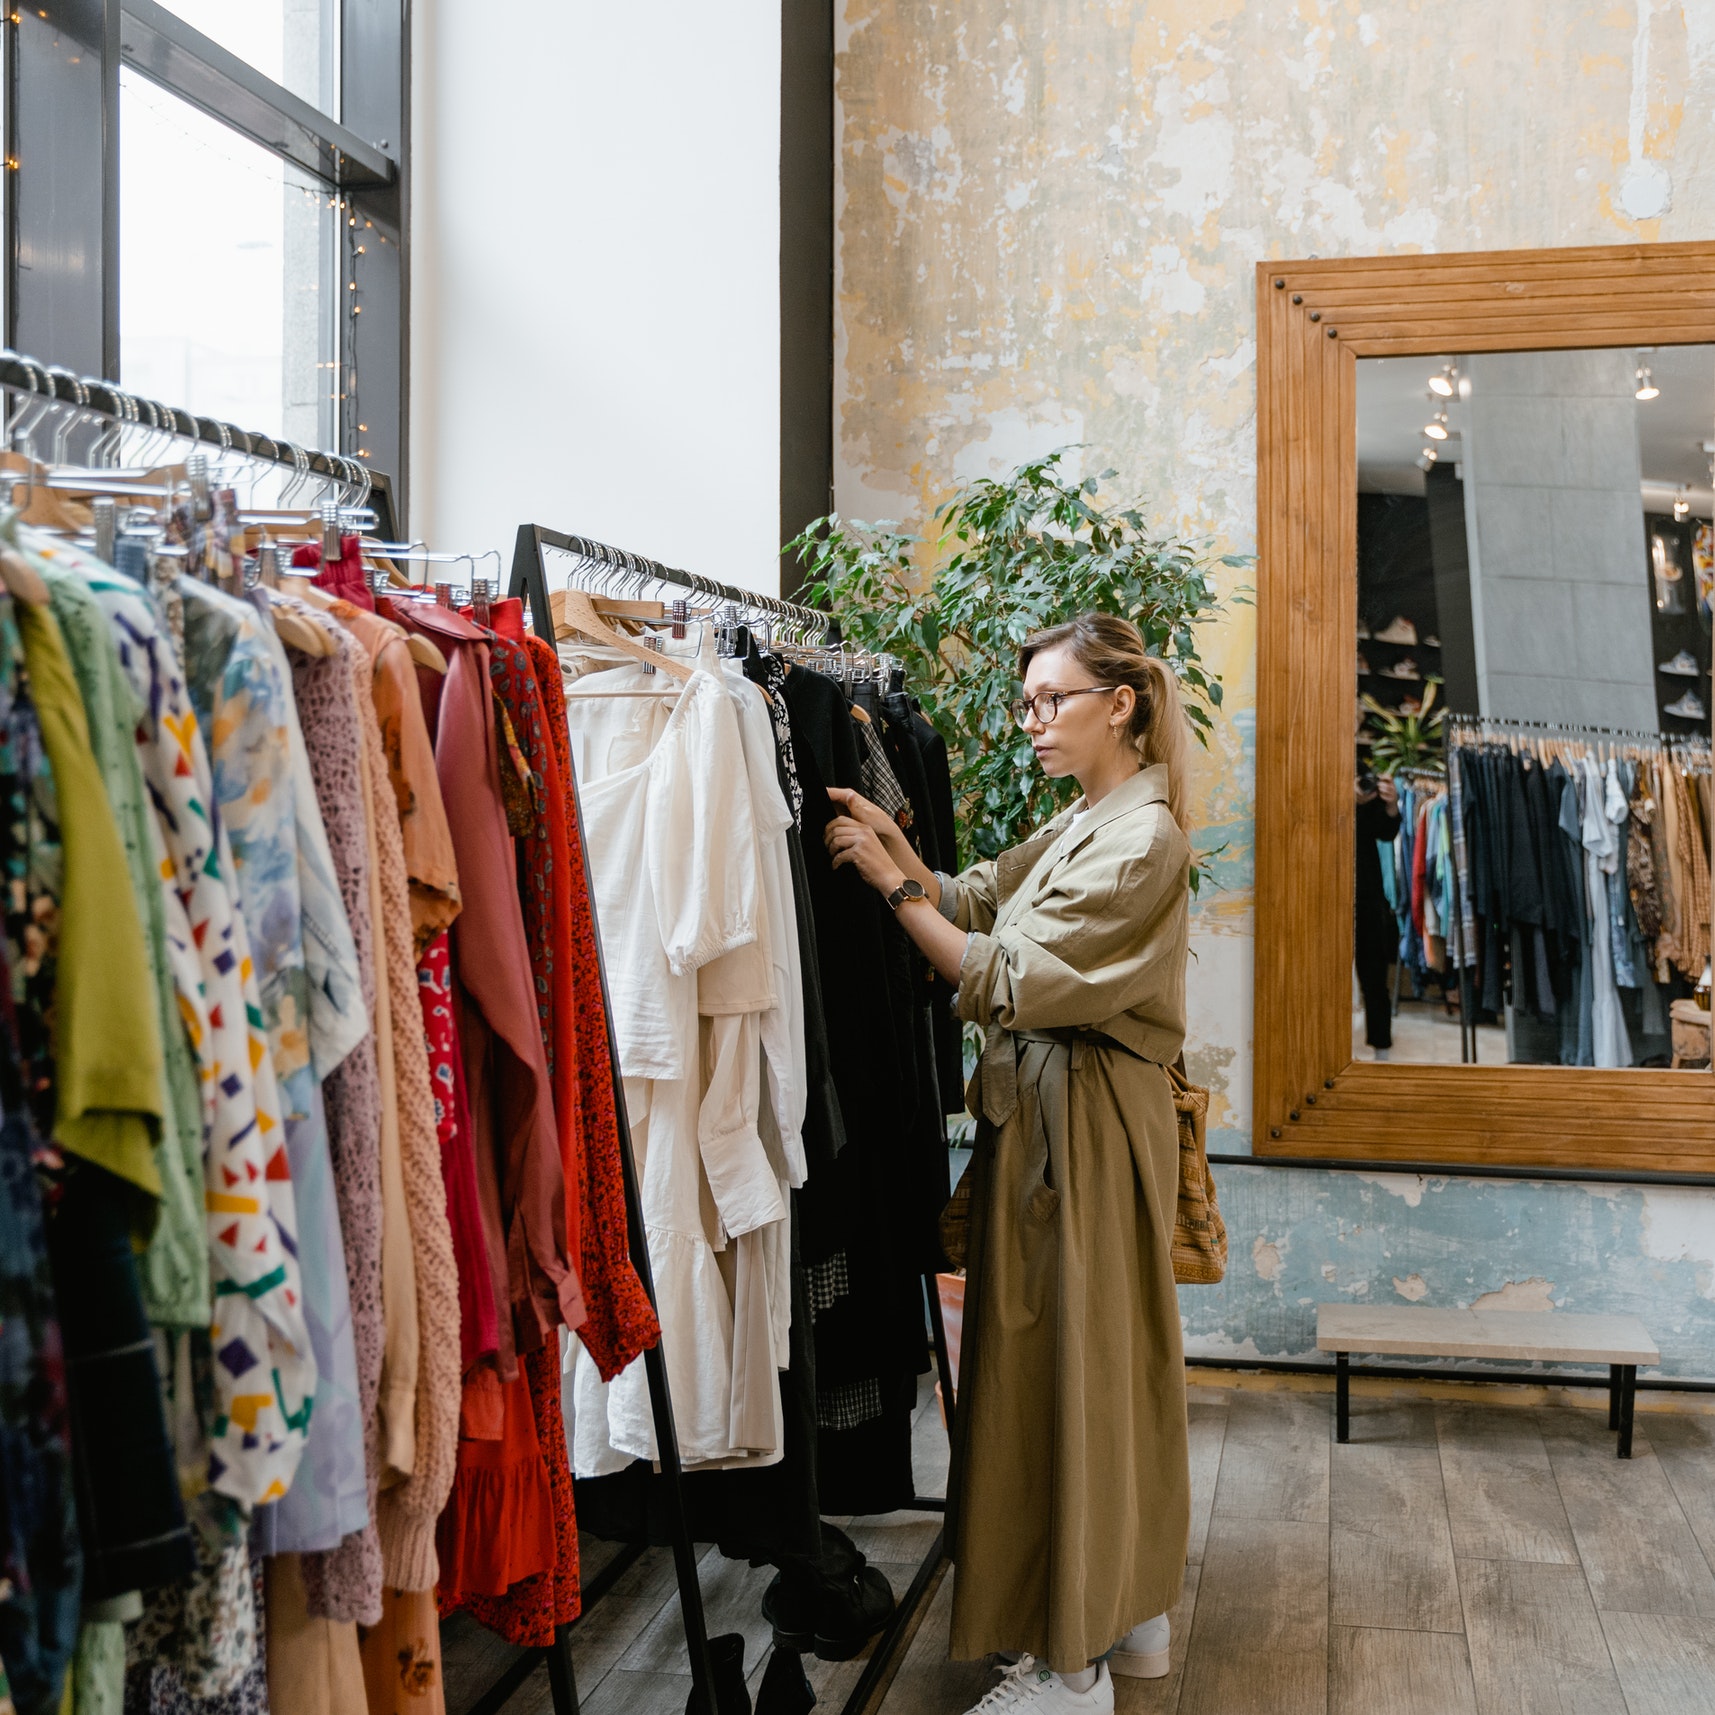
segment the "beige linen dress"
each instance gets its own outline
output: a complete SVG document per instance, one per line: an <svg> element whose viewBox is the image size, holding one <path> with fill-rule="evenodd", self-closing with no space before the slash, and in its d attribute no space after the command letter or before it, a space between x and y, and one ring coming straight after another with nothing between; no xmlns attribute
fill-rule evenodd
<svg viewBox="0 0 1715 1715"><path fill-rule="evenodd" d="M1183 1044L1189 846L1168 810L1166 770L1155 766L1112 791L1073 825L1074 805L1035 838L957 877L954 921L971 933L959 977L960 1016L987 1029L985 1052L968 1096L979 1120L950 1526L956 1564L951 1653L964 1659L1001 1649L1029 1651L1062 1672L1080 1670L1136 1624L1172 1608L1180 1593L1188 1539L1190 1496L1181 1329L1169 1251L1177 1188L1177 1120L1165 1071Z"/></svg>

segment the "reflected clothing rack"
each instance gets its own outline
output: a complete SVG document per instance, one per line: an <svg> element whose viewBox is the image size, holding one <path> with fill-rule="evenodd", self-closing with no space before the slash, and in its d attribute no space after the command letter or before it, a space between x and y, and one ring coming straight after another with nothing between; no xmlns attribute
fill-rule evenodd
<svg viewBox="0 0 1715 1715"><path fill-rule="evenodd" d="M1590 823L1584 824L1582 849L1576 827L1567 825L1565 805L1548 843L1559 851L1561 834L1571 839L1574 855L1570 877L1539 840L1544 818L1540 806L1528 811L1513 786L1515 809L1493 802L1498 785L1490 779L1486 831L1479 841L1474 818L1484 798L1479 775L1488 757L1491 766L1504 766L1509 751L1538 777L1550 766L1605 771L1608 794L1614 793L1614 768L1637 766L1640 784L1649 769L1657 769L1655 797L1673 796L1666 782L1678 778L1691 798L1676 814L1691 817L1693 853L1701 840L1707 860L1710 739L1705 734L1611 727L1597 724L1454 713L1447 723L1445 760L1453 822L1452 839L1456 899L1448 944L1458 966L1461 994L1461 1059L1475 1061L1477 1036L1473 989L1481 935L1468 936L1462 931L1487 920L1490 943L1483 954L1485 1005L1495 1008L1500 991L1492 973L1507 968L1506 956L1492 944L1497 919L1511 928L1513 977L1520 969L1520 935L1535 935L1535 990L1527 958L1523 992L1536 994L1535 1013L1551 1023L1570 1003L1554 970L1555 949L1587 935L1582 927L1588 915L1609 925L1597 932L1598 972L1613 971L1605 980L1611 993L1616 988L1652 994L1651 970L1661 970L1655 981L1668 982L1666 954L1658 964L1654 951L1654 935L1639 896L1652 897L1663 864L1659 816L1654 819L1655 860L1650 861L1651 833L1637 830L1652 827L1652 810L1640 811L1641 821L1623 811L1596 818L1598 827L1607 819L1626 830L1619 840L1620 905L1616 907L1612 866L1603 864L1610 877L1607 895L1589 895L1593 880ZM1527 881L1525 907L1483 905L1477 873L1493 876L1493 851L1506 852L1515 872L1536 879L1534 890ZM1630 1065L1632 1051L1622 1025L1609 1038L1611 1059L1604 1059L1599 1041L1590 1060L1588 998L1583 999L1585 1016L1576 1045L1577 1060L1566 1059L1573 1048L1562 1022L1561 1064ZM1516 858L1520 827L1535 830L1523 836L1529 850L1540 854L1540 864L1530 860L1520 871ZM1626 842L1641 839L1645 849L1641 879L1633 874ZM1671 956L1688 981L1708 950L1698 955L1695 939L1691 972L1678 949ZM1490 899L1508 900L1511 882L1489 882ZM1587 996L1591 960L1586 942L1580 993ZM1555 1001L1552 1010L1541 996L1551 982ZM1479 770L1474 801L1468 770ZM1507 1005L1529 1012L1522 1001L1511 995ZM1513 1012L1508 1010L1508 1041L1511 1054ZM1606 964L1608 946L1614 945L1612 968ZM1621 776L1630 797L1632 774ZM1581 927L1568 929L1569 911ZM1492 855L1479 863L1479 849ZM1583 814L1581 794L1575 819ZM1694 859L1692 877L1702 870Z"/></svg>
<svg viewBox="0 0 1715 1715"><path fill-rule="evenodd" d="M518 528L507 596L524 598L532 629L552 645L556 641L543 550L572 554L583 561L795 623L822 627L829 642L839 642L838 622L822 611L683 571L592 539L525 523ZM702 1694L702 1715L717 1715L702 1599L683 1488L683 1476L665 1368L659 1344L644 1355L667 1517L693 1678L693 1704ZM864 1670L845 1703L842 1715L859 1715L888 1674L945 1557L945 1531L939 1531L888 1624L876 1640ZM608 1032L632 1259L652 1303L655 1295L643 1227L635 1165L593 891L589 894ZM933 1275L924 1275L926 1307L950 1440L956 1423L954 1389L938 1289ZM570 1660L569 1627L563 1627L547 1653L555 1715L576 1715L577 1697ZM534 1667L539 1655L529 1651L472 1711L472 1715L489 1715L504 1702L500 1683L514 1689ZM593 1582L582 1612L587 1613L613 1581L604 1575ZM944 1512L945 1502L935 1497L913 1497L916 1510ZM582 808L574 771L573 798L582 834ZM629 1565L637 1552L626 1551L609 1566Z"/></svg>

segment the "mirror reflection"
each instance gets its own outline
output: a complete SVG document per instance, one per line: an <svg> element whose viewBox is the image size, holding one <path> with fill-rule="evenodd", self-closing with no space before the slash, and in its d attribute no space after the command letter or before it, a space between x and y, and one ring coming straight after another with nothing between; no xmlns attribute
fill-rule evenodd
<svg viewBox="0 0 1715 1715"><path fill-rule="evenodd" d="M1715 345L1462 354L1358 360L1354 1058L1416 1063L1547 1064L1709 1071L1711 1056L1711 609L1715 602Z"/></svg>

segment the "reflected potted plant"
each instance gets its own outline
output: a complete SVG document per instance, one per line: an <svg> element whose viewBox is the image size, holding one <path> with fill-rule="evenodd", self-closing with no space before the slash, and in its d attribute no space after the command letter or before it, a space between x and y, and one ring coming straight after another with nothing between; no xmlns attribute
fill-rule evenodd
<svg viewBox="0 0 1715 1715"><path fill-rule="evenodd" d="M1404 770L1445 776L1445 726L1448 710L1435 707L1441 678L1429 677L1420 707L1412 712L1390 709L1366 692L1360 699L1372 737L1369 752L1370 766L1377 775L1391 777Z"/></svg>

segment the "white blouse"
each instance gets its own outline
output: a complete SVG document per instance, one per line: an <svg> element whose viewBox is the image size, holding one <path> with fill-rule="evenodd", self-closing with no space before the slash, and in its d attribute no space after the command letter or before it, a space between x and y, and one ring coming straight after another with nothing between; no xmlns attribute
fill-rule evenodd
<svg viewBox="0 0 1715 1715"><path fill-rule="evenodd" d="M638 665L583 676L568 686L568 727L580 786L590 866L681 1455L688 1464L779 1453L778 1387L760 1397L757 1345L772 1371L772 1256L789 1230L781 1165L764 1137L760 1097L763 1017L780 1006L774 959L776 924L764 877L751 770L732 690L711 672L698 671L675 698L607 698L599 692L664 688ZM573 1467L579 1476L609 1473L656 1452L644 1366L635 1362L608 1386L580 1346L571 1390ZM779 817L765 804L763 823L772 829Z"/></svg>

